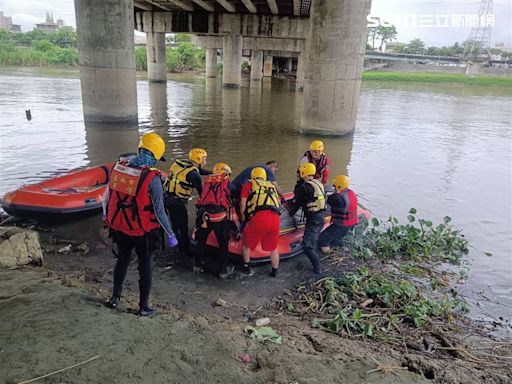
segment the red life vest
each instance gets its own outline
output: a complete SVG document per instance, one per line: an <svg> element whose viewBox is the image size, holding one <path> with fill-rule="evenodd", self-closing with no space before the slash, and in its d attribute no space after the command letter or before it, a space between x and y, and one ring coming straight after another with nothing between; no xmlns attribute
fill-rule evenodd
<svg viewBox="0 0 512 384"><path fill-rule="evenodd" d="M107 225L114 230L121 232L129 236L142 236L146 233L159 228L160 225L155 215L153 206L149 191L149 185L155 177L160 177L159 170L147 167L139 168L127 166L127 163L116 163L110 175L109 182L109 198L107 206Z"/></svg>
<svg viewBox="0 0 512 384"><path fill-rule="evenodd" d="M202 192L200 197L196 204L197 207L205 207L221 209L224 211L228 211L231 206L230 201L230 192L228 188L229 178L227 175L221 174L219 175L212 175L205 178Z"/></svg>
<svg viewBox="0 0 512 384"><path fill-rule="evenodd" d="M308 159L308 162L314 164L316 167L316 172L314 178L317 179L322 179L324 170L327 166L327 157L322 153L319 159L314 159L312 156L311 151L307 150L304 154Z"/></svg>
<svg viewBox="0 0 512 384"><path fill-rule="evenodd" d="M357 212L358 206L358 202L356 194L350 189L346 189L341 192L336 192L345 203L344 207L338 206L331 206L331 219L333 223L347 227L349 227L358 224L358 217Z"/></svg>

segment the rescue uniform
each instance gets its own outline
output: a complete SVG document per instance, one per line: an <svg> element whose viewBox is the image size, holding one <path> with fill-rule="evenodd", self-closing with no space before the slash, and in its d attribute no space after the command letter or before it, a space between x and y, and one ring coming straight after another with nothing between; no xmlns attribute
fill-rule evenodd
<svg viewBox="0 0 512 384"><path fill-rule="evenodd" d="M271 182L258 179L251 179L242 187L241 194L241 198L247 198L247 202L245 214L246 222L242 234L242 243L253 251L261 241L261 248L265 251L272 251L276 249L278 244L280 228L280 199L275 186Z"/></svg>
<svg viewBox="0 0 512 384"><path fill-rule="evenodd" d="M309 181L299 180L294 189L294 198L289 204L289 212L292 217L301 207L306 220L302 243L303 248L312 265L315 273L320 273L320 258L317 249L317 244L320 233L324 225L325 204L325 194L323 185L317 178Z"/></svg>
<svg viewBox="0 0 512 384"><path fill-rule="evenodd" d="M120 162L115 165L109 177L109 183L104 196L103 204L106 223L112 231L114 240L118 246L117 262L114 271L114 282L113 297L121 298L123 284L131 258L133 248L138 256L139 284L139 304L141 311L149 310L149 298L152 280L152 262L154 253L162 245L161 228L170 236L174 235L165 212L163 201L163 190L160 172L156 169L145 166L137 166L131 165L137 161L137 157L129 162Z"/></svg>
<svg viewBox="0 0 512 384"><path fill-rule="evenodd" d="M327 203L331 208L331 225L321 233L317 244L321 247L340 247L343 243L343 238L358 222L358 217L357 212L358 202L356 194L351 189L346 189L342 191L334 193L327 199Z"/></svg>
<svg viewBox="0 0 512 384"><path fill-rule="evenodd" d="M323 152L319 159L314 159L310 151L309 150L304 153L302 160L301 158L300 164L307 163L311 163L315 165L316 169L316 173L313 178L320 180L324 185L328 183L329 177L329 168L330 160Z"/></svg>
<svg viewBox="0 0 512 384"><path fill-rule="evenodd" d="M246 168L237 176L233 180L230 187L231 195L233 199L239 199L242 187L251 179L251 173L254 168L259 167L263 168L265 170L267 177L267 181L274 182L276 181L276 177L270 168L266 165L257 165L255 166L250 166Z"/></svg>
<svg viewBox="0 0 512 384"><path fill-rule="evenodd" d="M230 213L232 206L229 185L230 185L229 176L223 174L217 175L207 176L199 199L196 204L197 209L196 228L196 239L197 243L196 250L195 267L201 267L203 262L208 236L213 231L217 240L219 248L219 266L218 273L221 274L227 271L228 261L228 244L232 226L230 219Z"/></svg>
<svg viewBox="0 0 512 384"><path fill-rule="evenodd" d="M168 212L173 228L178 240L178 247L181 252L186 258L187 262L191 260L191 253L189 236L188 231L188 217L187 204L195 188L200 196L202 192L202 183L200 175L206 175L211 174L211 172L203 170L193 165L190 161L182 160L176 160L170 168L168 177L166 178L164 186L165 192L165 206Z"/></svg>

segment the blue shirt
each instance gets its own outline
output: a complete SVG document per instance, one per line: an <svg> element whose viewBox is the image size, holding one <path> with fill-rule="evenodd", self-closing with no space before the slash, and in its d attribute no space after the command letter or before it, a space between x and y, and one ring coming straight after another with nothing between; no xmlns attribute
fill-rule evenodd
<svg viewBox="0 0 512 384"><path fill-rule="evenodd" d="M251 173L254 168L259 167L263 168L266 172L267 176L267 180L271 182L275 182L276 180L274 173L270 169L267 165L257 165L248 167L241 172L232 182L231 191L240 193L243 185L249 181L251 177Z"/></svg>

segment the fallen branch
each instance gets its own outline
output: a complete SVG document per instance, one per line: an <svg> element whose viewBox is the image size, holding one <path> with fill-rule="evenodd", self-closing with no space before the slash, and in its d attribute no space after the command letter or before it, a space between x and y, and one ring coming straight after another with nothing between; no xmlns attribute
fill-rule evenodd
<svg viewBox="0 0 512 384"><path fill-rule="evenodd" d="M17 383L19 384L26 384L31 383L38 380L54 375L79 366L83 365L99 358L102 355L97 355L95 356L82 362L60 369L44 375L25 381Z"/></svg>

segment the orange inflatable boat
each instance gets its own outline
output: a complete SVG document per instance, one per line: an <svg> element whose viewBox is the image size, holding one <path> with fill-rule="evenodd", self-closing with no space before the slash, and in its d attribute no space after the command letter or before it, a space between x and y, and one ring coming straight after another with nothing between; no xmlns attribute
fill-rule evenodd
<svg viewBox="0 0 512 384"><path fill-rule="evenodd" d="M282 260L296 256L303 252L301 243L304 230L304 223L299 221L300 217L300 213L296 214L295 219L290 217L284 208L281 208L281 227L278 245L278 250L280 255L280 259ZM270 252L262 251L260 243L255 250L251 252L251 263L266 262L270 260ZM228 246L229 253L235 256L241 256L242 250L242 242L231 236ZM215 235L212 230L207 240L207 245L211 248L218 248L218 244ZM370 219L371 215L369 211L359 206L358 209L358 216ZM324 229L330 225L330 214L326 213ZM293 198L293 193L286 193L284 197L288 200ZM235 213L232 218L235 222L239 222Z"/></svg>
<svg viewBox="0 0 512 384"><path fill-rule="evenodd" d="M102 197L105 190L109 173L114 163L108 163L100 166L86 168L34 184L23 186L16 190L5 194L1 201L2 208L8 213L15 216L32 217L46 217L90 213L100 209L102 204Z"/></svg>

